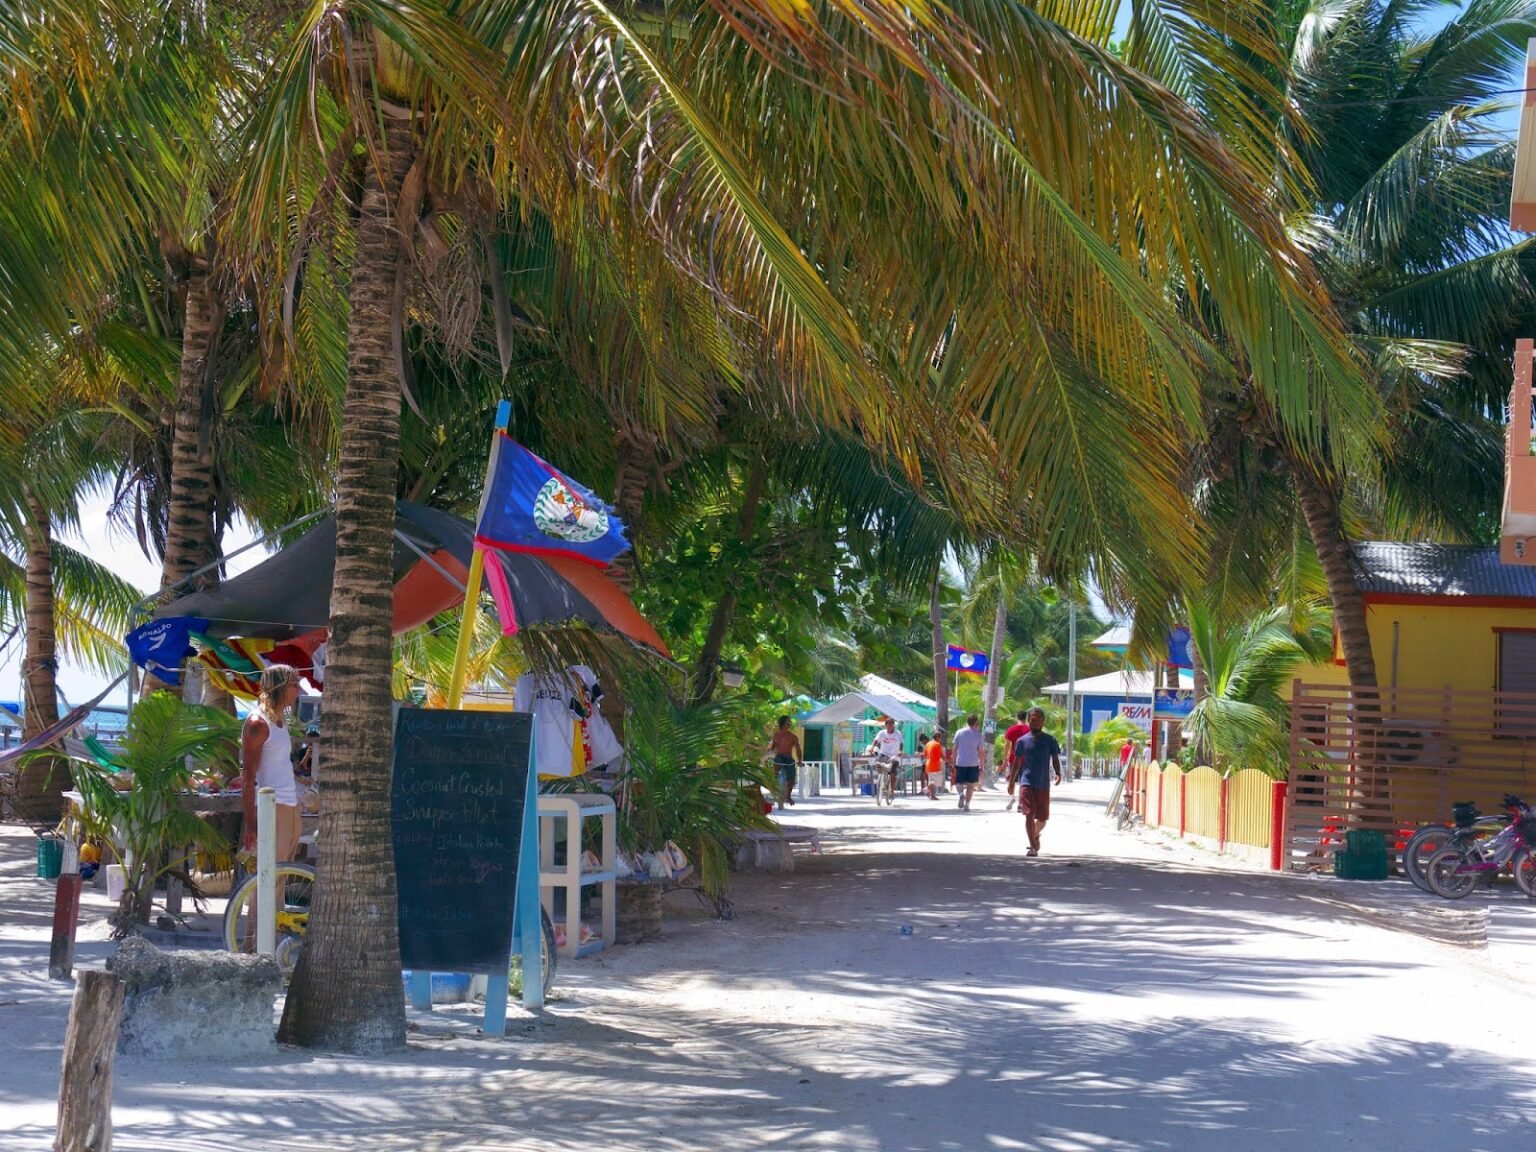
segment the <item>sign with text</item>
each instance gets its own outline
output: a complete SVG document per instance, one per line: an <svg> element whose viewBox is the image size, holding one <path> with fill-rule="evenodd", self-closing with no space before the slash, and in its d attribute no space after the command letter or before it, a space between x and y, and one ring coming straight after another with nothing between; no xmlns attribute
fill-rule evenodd
<svg viewBox="0 0 1536 1152"><path fill-rule="evenodd" d="M526 713L448 711L401 707L396 716L392 786L392 829L397 880L401 957L405 968L444 972L506 974L510 957L520 844L524 822L533 719Z"/></svg>
<svg viewBox="0 0 1536 1152"><path fill-rule="evenodd" d="M1117 704L1117 711L1119 716L1140 728L1144 732L1150 733L1153 721L1151 702L1128 702Z"/></svg>

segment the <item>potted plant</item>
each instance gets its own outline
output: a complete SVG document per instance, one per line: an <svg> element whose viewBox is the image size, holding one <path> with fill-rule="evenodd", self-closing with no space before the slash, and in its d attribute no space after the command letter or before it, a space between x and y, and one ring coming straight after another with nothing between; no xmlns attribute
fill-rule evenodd
<svg viewBox="0 0 1536 1152"><path fill-rule="evenodd" d="M227 839L210 824L180 806L180 795L191 790L192 777L210 764L234 762L238 754L240 720L216 709L185 704L169 693L156 692L143 699L133 709L111 764L90 757L70 756L75 780L83 799L82 834L108 844L124 870L124 894L114 921L119 937L149 920L155 884L161 876L180 863L179 849L190 847L215 855L229 851Z"/></svg>

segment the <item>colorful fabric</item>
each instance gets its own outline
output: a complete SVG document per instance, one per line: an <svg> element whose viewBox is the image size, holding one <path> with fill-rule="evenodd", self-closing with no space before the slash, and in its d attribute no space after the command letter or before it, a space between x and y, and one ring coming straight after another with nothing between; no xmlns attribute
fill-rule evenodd
<svg viewBox="0 0 1536 1152"><path fill-rule="evenodd" d="M149 622L131 631L126 638L126 646L133 662L168 685L179 687L183 660L187 657L196 654L191 636L209 627L209 620L197 617L174 617Z"/></svg>
<svg viewBox="0 0 1536 1152"><path fill-rule="evenodd" d="M256 638L232 638L200 652L198 658L206 667L209 680L227 693L245 699L256 699L260 690L260 672L265 666L264 654L269 653L276 645L272 640ZM223 658L225 652L243 667L232 667Z"/></svg>
<svg viewBox="0 0 1536 1152"><path fill-rule="evenodd" d="M574 556L603 567L629 549L624 527L610 507L590 491L499 431L493 442L488 477L476 524L476 541L495 549Z"/></svg>

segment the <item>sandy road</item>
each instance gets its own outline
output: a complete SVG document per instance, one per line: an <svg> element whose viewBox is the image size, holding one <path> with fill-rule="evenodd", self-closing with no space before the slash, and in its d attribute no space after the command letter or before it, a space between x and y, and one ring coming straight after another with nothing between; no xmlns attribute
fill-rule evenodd
<svg viewBox="0 0 1536 1152"><path fill-rule="evenodd" d="M292 1052L244 1066L184 1067L124 1058L118 1066L117 1148L179 1152L204 1149L573 1150L837 1149L904 1152L950 1149L1129 1150L1486 1149L1536 1146L1536 1080L1527 961L1536 957L1521 907L1502 908L1499 942L1485 952L1464 951L1344 917L1298 895L1308 881L1228 868L1154 837L1113 834L1102 814L1105 782L1079 782L1059 789L1041 860L1022 859L1022 823L995 793L979 796L971 813L917 797L877 810L869 800L827 797L797 806L789 819L823 828L828 850L786 876L744 875L736 889L738 919L721 923L674 896L665 940L562 967L562 998L537 1020L515 1013L507 1041L473 1039L470 1012L417 1017L411 1051L391 1060L356 1061ZM47 928L14 836L6 838L0 887L0 1150L48 1148L67 993L35 975L46 964Z"/></svg>

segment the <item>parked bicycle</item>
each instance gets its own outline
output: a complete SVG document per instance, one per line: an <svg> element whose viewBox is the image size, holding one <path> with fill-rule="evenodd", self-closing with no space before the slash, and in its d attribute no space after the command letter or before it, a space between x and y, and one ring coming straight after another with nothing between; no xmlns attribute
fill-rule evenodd
<svg viewBox="0 0 1536 1152"><path fill-rule="evenodd" d="M1405 845L1401 857L1401 865L1405 876L1417 887L1426 892L1432 891L1424 872L1425 866L1434 854L1448 847L1464 848L1473 841L1488 838L1504 828L1508 821L1507 816L1501 813L1481 814L1472 802L1458 802L1453 807L1453 825L1431 824L1419 828Z"/></svg>
<svg viewBox="0 0 1536 1152"><path fill-rule="evenodd" d="M1500 803L1506 812L1508 822L1504 829L1486 840L1472 840L1464 845L1445 847L1430 857L1423 871L1432 892L1448 899L1460 899L1470 894L1482 880L1491 877L1508 864L1521 891L1531 898L1536 898L1536 857L1531 853L1536 844L1536 813L1518 797L1507 794Z"/></svg>

